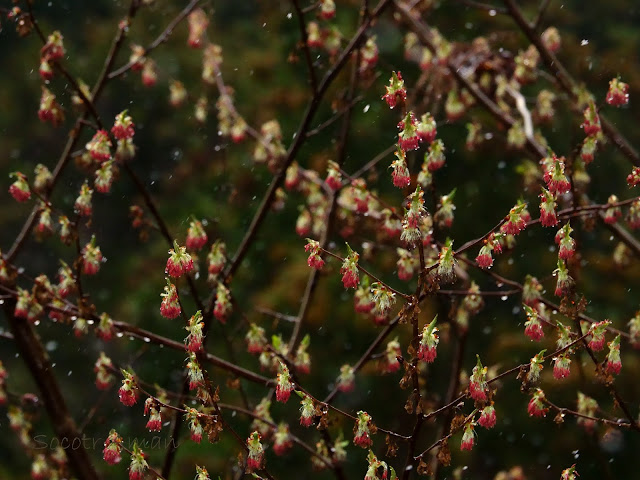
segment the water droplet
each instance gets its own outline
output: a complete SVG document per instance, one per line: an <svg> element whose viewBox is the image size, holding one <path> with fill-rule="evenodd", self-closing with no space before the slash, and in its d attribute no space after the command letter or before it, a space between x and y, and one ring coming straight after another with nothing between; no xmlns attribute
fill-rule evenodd
<svg viewBox="0 0 640 480"><path fill-rule="evenodd" d="M122 332L117 332L116 335L118 338L122 338L124 335L124 333Z"/></svg>
<svg viewBox="0 0 640 480"><path fill-rule="evenodd" d="M287 19L291 19L292 18L292 14L290 11L287 15Z"/></svg>
<svg viewBox="0 0 640 480"><path fill-rule="evenodd" d="M506 301L508 298L507 294L502 296L499 298L503 301Z"/></svg>
<svg viewBox="0 0 640 480"><path fill-rule="evenodd" d="M488 13L490 14L488 15L492 17L496 16L497 12L495 9L490 9Z"/></svg>
<svg viewBox="0 0 640 480"><path fill-rule="evenodd" d="M370 104L368 104L363 108L363 112L366 113L368 112L370 108Z"/></svg>
<svg viewBox="0 0 640 480"><path fill-rule="evenodd" d="M581 46L585 46L589 44L589 41L587 39L583 39L580 44Z"/></svg>
<svg viewBox="0 0 640 480"><path fill-rule="evenodd" d="M145 337L143 338L144 342L149 343L151 342L151 339L149 337Z"/></svg>

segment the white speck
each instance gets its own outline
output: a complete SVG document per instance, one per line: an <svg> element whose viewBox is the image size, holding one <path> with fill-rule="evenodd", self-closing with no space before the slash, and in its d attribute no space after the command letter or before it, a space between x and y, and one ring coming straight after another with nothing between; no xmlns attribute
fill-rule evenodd
<svg viewBox="0 0 640 480"><path fill-rule="evenodd" d="M368 104L364 107L363 112L366 113L369 111L370 108L370 105Z"/></svg>
<svg viewBox="0 0 640 480"><path fill-rule="evenodd" d="M502 296L499 298L503 301L506 301L508 298L507 294Z"/></svg>
<svg viewBox="0 0 640 480"><path fill-rule="evenodd" d="M489 15L489 16L493 17L496 16L497 12L496 10L492 9L488 11Z"/></svg>
<svg viewBox="0 0 640 480"><path fill-rule="evenodd" d="M267 24L265 23L267 22L263 23L262 27L264 27L262 28L266 27Z"/></svg>
<svg viewBox="0 0 640 480"><path fill-rule="evenodd" d="M589 44L589 41L585 39L583 39L580 44L581 46L585 46Z"/></svg>
<svg viewBox="0 0 640 480"><path fill-rule="evenodd" d="M151 342L151 339L149 337L145 337L143 338L144 342L149 343Z"/></svg>
<svg viewBox="0 0 640 480"><path fill-rule="evenodd" d="M292 14L291 12L287 14L287 19L291 19L292 18Z"/></svg>
<svg viewBox="0 0 640 480"><path fill-rule="evenodd" d="M72 375L72 371L70 369L67 374L67 376L71 376Z"/></svg>
<svg viewBox="0 0 640 480"><path fill-rule="evenodd" d="M122 338L124 335L124 333L122 332L117 332L116 335L118 338Z"/></svg>

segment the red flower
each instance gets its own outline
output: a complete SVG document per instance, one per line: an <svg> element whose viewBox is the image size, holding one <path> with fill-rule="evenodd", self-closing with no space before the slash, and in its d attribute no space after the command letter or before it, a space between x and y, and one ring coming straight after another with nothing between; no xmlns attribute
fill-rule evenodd
<svg viewBox="0 0 640 480"><path fill-rule="evenodd" d="M588 105L584 112L584 120L582 126L584 129L586 135L590 136L594 136L598 134L601 130L601 126L599 117L593 100L591 100Z"/></svg>
<svg viewBox="0 0 640 480"><path fill-rule="evenodd" d="M526 207L526 204L521 203L512 208L511 209L507 217L507 221L502 225L500 229L502 233L507 234L516 235L526 228L526 221L522 214Z"/></svg>
<svg viewBox="0 0 640 480"><path fill-rule="evenodd" d="M39 119L43 122L50 121L54 127L58 126L64 119L64 114L61 106L56 100L56 96L44 86L42 88L42 94L39 107L38 114Z"/></svg>
<svg viewBox="0 0 640 480"><path fill-rule="evenodd" d="M313 221L311 214L308 209L305 208L301 210L300 214L297 219L295 228L296 232L299 236L303 237L307 235L311 232L312 221Z"/></svg>
<svg viewBox="0 0 640 480"><path fill-rule="evenodd" d="M114 126L112 127L111 131L115 138L119 140L130 139L135 135L134 126L136 125L132 122L132 118L128 115L125 109L124 111L118 114L115 118Z"/></svg>
<svg viewBox="0 0 640 480"><path fill-rule="evenodd" d="M563 354L555 358L553 373L554 378L559 379L557 380L563 379L569 376L571 372L570 367L571 361L567 354Z"/></svg>
<svg viewBox="0 0 640 480"><path fill-rule="evenodd" d="M64 57L65 53L63 42L63 37L59 31L55 31L49 35L45 44L42 48L40 53L42 58L48 61L55 61L60 59Z"/></svg>
<svg viewBox="0 0 640 480"><path fill-rule="evenodd" d="M247 440L248 453L247 464L247 470L249 471L258 470L262 468L264 463L264 450L262 445L260 441L260 435L257 431L253 431Z"/></svg>
<svg viewBox="0 0 640 480"><path fill-rule="evenodd" d="M259 455L261 456L249 456L247 459L247 470L249 471L258 470L262 469L263 455Z"/></svg>
<svg viewBox="0 0 640 480"><path fill-rule="evenodd" d="M45 59L41 59L41 61L39 69L39 73L42 80L46 82L52 79L54 73L52 68L49 62Z"/></svg>
<svg viewBox="0 0 640 480"><path fill-rule="evenodd" d="M634 187L640 184L640 167L633 167L632 172L628 175L626 180L630 187Z"/></svg>
<svg viewBox="0 0 640 480"><path fill-rule="evenodd" d="M548 191L555 195L563 194L569 191L571 187L570 183L564 172L565 170L564 157L558 158L554 153L551 162L545 162L545 168L544 179L547 184Z"/></svg>
<svg viewBox="0 0 640 480"><path fill-rule="evenodd" d="M226 288L224 284L221 281L218 285L216 293L216 298L214 308L214 315L222 324L226 323L227 316L231 312L232 308L230 293L229 289Z"/></svg>
<svg viewBox="0 0 640 480"><path fill-rule="evenodd" d="M195 219L191 221L188 231L186 241L186 245L187 249L192 250L199 250L207 244L208 238L206 233L201 222Z"/></svg>
<svg viewBox="0 0 640 480"><path fill-rule="evenodd" d="M410 173L407 166L406 162L404 158L404 152L400 151L400 156L398 151L395 155L398 155L398 159L393 162L391 166L393 169L392 176L393 184L398 188L403 188L408 187L411 181Z"/></svg>
<svg viewBox="0 0 640 480"><path fill-rule="evenodd" d="M82 256L82 270L84 274L89 275L93 275L98 273L103 257L101 252L100 247L95 245L95 236L92 236L91 241L83 247Z"/></svg>
<svg viewBox="0 0 640 480"><path fill-rule="evenodd" d="M399 123L397 127L402 129L398 136L398 143L401 149L406 152L407 151L418 149L420 140L417 131L417 122L412 112L408 112L404 120Z"/></svg>
<svg viewBox="0 0 640 480"><path fill-rule="evenodd" d="M483 366L478 355L476 367L474 366L470 380L469 389L469 393L472 399L479 402L485 402L487 399L487 392L488 386L486 381L487 367Z"/></svg>
<svg viewBox="0 0 640 480"><path fill-rule="evenodd" d="M354 427L354 444L362 448L369 448L373 443L371 436L372 431L375 427L369 414L363 411L359 411L356 425Z"/></svg>
<svg viewBox="0 0 640 480"><path fill-rule="evenodd" d="M174 239L174 248L169 250L169 254L170 256L166 264L166 273L173 277L179 277L186 273L190 272L194 268L192 257L186 251L186 247L180 247Z"/></svg>
<svg viewBox="0 0 640 480"><path fill-rule="evenodd" d="M127 406L133 406L137 402L138 398L137 391L124 389L124 387L121 387L118 393L120 402Z"/></svg>
<svg viewBox="0 0 640 480"><path fill-rule="evenodd" d="M493 248L487 243L481 248L478 255L475 260L479 267L485 269L490 268L493 264L493 259L491 253Z"/></svg>
<svg viewBox="0 0 640 480"><path fill-rule="evenodd" d="M392 76L390 80L390 85L386 87L386 94L382 98L387 102L388 106L392 109L398 104L402 104L406 99L406 91L402 77L401 72L392 72Z"/></svg>
<svg viewBox="0 0 640 480"><path fill-rule="evenodd" d="M142 82L145 87L151 87L155 85L157 81L157 74L155 62L150 58L145 58L142 68L142 72L141 76Z"/></svg>
<svg viewBox="0 0 640 480"><path fill-rule="evenodd" d="M167 284L164 288L164 293L161 294L162 300L160 308L160 312L162 316L166 318L171 319L175 318L181 314L181 309L178 296L176 287L167 279Z"/></svg>
<svg viewBox="0 0 640 480"><path fill-rule="evenodd" d="M280 373L278 373L277 377L276 396L276 400L283 403L286 403L290 397L291 393L293 390L294 386L290 380L290 374L288 368L282 363L280 363Z"/></svg>
<svg viewBox="0 0 640 480"><path fill-rule="evenodd" d="M30 199L31 193L29 186L26 180L26 176L20 172L16 172L11 174L12 177L17 178L14 182L9 188L9 192L16 201L20 202L24 202Z"/></svg>
<svg viewBox="0 0 640 480"><path fill-rule="evenodd" d="M146 427L148 430L157 432L161 431L162 423L162 421L158 412L157 416L152 415L148 421L146 425Z"/></svg>
<svg viewBox="0 0 640 480"><path fill-rule="evenodd" d="M331 190L335 191L339 190L342 186L342 176L339 165L333 161L329 161L327 169L327 176L325 181L327 185Z"/></svg>
<svg viewBox="0 0 640 480"><path fill-rule="evenodd" d="M305 251L310 253L307 262L309 267L319 270L322 269L325 263L320 254L320 243L314 240L307 239L308 243L305 247Z"/></svg>
<svg viewBox="0 0 640 480"><path fill-rule="evenodd" d="M320 5L320 18L327 20L332 19L335 15L335 4L334 0L321 0Z"/></svg>
<svg viewBox="0 0 640 480"><path fill-rule="evenodd" d="M615 106L626 105L629 100L629 96L628 91L629 87L627 83L622 82L617 78L613 78L609 83L609 89L606 95L606 102L610 105Z"/></svg>
<svg viewBox="0 0 640 480"><path fill-rule="evenodd" d="M466 424L464 432L462 437L460 449L464 451L465 450L470 451L473 449L475 438L473 427L473 423L470 422Z"/></svg>
<svg viewBox="0 0 640 480"><path fill-rule="evenodd" d="M208 26L209 22L205 12L199 8L192 11L187 17L189 29L188 44L191 48L201 48L204 42L206 30Z"/></svg>
<svg viewBox="0 0 640 480"><path fill-rule="evenodd" d="M345 258L342 266L340 272L342 275L342 280L344 288L356 288L359 283L359 274L357 265L359 257L359 254L351 250L351 249L347 243L347 247L349 251L349 255Z"/></svg>
<svg viewBox="0 0 640 480"><path fill-rule="evenodd" d="M541 417L545 417L549 409L545 407L544 401L546 400L544 393L541 389L537 389L530 400L527 408L529 416Z"/></svg>
<svg viewBox="0 0 640 480"><path fill-rule="evenodd" d="M438 330L436 327L437 315L432 321L432 322L424 327L422 333L418 350L418 358L428 363L432 363L437 356L437 352L436 348L439 343L439 338L437 334Z"/></svg>
<svg viewBox="0 0 640 480"><path fill-rule="evenodd" d="M544 332L538 316L538 311L526 304L524 306L528 319L525 323L525 334L532 340L536 341L540 341L544 336Z"/></svg>
<svg viewBox="0 0 640 480"><path fill-rule="evenodd" d="M482 409L478 422L479 425L487 429L490 429L494 427L496 423L496 414L495 409L491 404Z"/></svg>
<svg viewBox="0 0 640 480"><path fill-rule="evenodd" d="M621 370L620 345L620 333L612 341L608 343L609 348L609 352L607 356L605 371L608 374L619 374Z"/></svg>
<svg viewBox="0 0 640 480"><path fill-rule="evenodd" d="M274 453L279 456L283 455L292 447L293 443L290 435L288 426L285 424L280 424L274 434L274 441L273 445Z"/></svg>
<svg viewBox="0 0 640 480"><path fill-rule="evenodd" d="M355 445L359 446L362 448L369 448L372 444L373 443L371 438L368 432L363 432L360 434L355 436L353 441Z"/></svg>
<svg viewBox="0 0 640 480"><path fill-rule="evenodd" d="M86 148L89 152L92 158L101 162L109 160L111 157L110 149L112 145L106 130L98 130L90 141L86 144Z"/></svg>
<svg viewBox="0 0 640 480"><path fill-rule="evenodd" d="M432 143L436 137L437 131L436 125L435 121L433 117L430 113L425 113L427 114L422 115L421 119L418 123L417 128L417 133L421 141Z"/></svg>
<svg viewBox="0 0 640 480"><path fill-rule="evenodd" d="M103 451L103 460L110 465L115 465L121 461L121 457L120 450L113 444L115 446L106 446Z"/></svg>

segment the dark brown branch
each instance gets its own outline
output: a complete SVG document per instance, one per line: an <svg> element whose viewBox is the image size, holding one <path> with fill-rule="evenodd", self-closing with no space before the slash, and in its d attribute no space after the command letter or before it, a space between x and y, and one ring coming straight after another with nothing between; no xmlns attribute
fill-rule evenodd
<svg viewBox="0 0 640 480"><path fill-rule="evenodd" d="M83 445L81 435L67 406L59 384L53 373L53 368L47 354L30 323L14 316L16 300L12 298L4 302L3 309L19 352L40 391L43 403L60 444L64 448L72 470L81 480L94 480L100 478L87 451Z"/></svg>

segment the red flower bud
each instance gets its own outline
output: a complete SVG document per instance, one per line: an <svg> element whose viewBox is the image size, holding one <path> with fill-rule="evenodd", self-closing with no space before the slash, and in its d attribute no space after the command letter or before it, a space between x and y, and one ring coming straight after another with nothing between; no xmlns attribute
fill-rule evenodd
<svg viewBox="0 0 640 480"><path fill-rule="evenodd" d="M629 101L628 84L621 82L617 77L609 81L609 89L606 95L606 101L609 105L616 106L626 105Z"/></svg>
<svg viewBox="0 0 640 480"><path fill-rule="evenodd" d="M25 175L20 172L15 172L9 175L17 179L14 182L9 188L9 192L16 201L20 202L24 202L31 198L31 192L28 184Z"/></svg>
<svg viewBox="0 0 640 480"><path fill-rule="evenodd" d="M174 248L169 250L170 257L167 261L166 266L165 273L167 273L172 277L179 277L193 270L194 267L192 257L186 251L186 247L180 247L174 239Z"/></svg>

